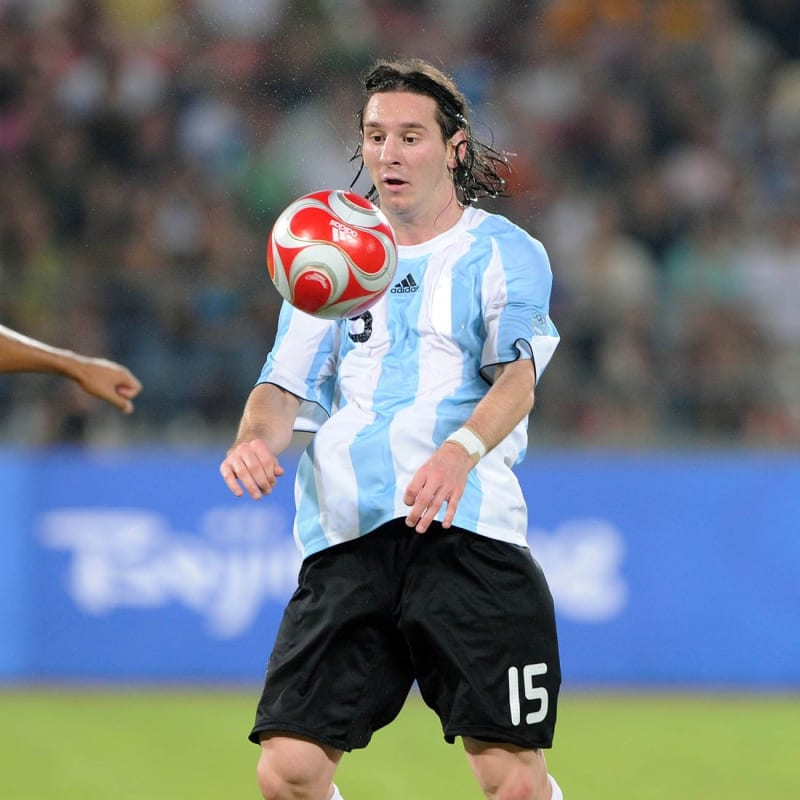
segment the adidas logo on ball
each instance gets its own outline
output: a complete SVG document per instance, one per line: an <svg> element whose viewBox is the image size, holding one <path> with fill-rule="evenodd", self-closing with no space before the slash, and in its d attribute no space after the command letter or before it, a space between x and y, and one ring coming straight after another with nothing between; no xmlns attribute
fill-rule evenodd
<svg viewBox="0 0 800 800"><path fill-rule="evenodd" d="M331 220L330 224L333 242L339 242L344 241L347 237L354 239L358 237L358 233L351 228L340 222L335 220Z"/></svg>

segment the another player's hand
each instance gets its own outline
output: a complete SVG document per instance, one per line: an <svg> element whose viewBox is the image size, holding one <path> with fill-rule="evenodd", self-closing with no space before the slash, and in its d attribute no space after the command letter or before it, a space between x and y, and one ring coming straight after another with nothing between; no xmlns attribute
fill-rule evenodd
<svg viewBox="0 0 800 800"><path fill-rule="evenodd" d="M444 503L447 507L442 522L444 528L450 527L466 484L468 474L474 465L472 457L458 444L446 441L415 474L405 491L404 498L405 504L411 507L405 521L407 526L415 528L418 533L426 532L431 522L435 519Z"/></svg>
<svg viewBox="0 0 800 800"><path fill-rule="evenodd" d="M138 395L142 388L141 382L125 367L110 360L99 358L81 358L75 374L75 381L86 392L110 403L115 406L124 413L131 413L134 409L132 399Z"/></svg>
<svg viewBox="0 0 800 800"><path fill-rule="evenodd" d="M259 438L233 446L220 466L220 473L231 492L239 498L244 494L243 487L254 500L260 499L263 495L270 494L280 476L284 474L284 470L264 442Z"/></svg>

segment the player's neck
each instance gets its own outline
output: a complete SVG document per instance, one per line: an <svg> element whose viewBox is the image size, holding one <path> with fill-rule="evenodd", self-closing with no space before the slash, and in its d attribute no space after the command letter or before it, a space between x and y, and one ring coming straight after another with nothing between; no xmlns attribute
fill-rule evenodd
<svg viewBox="0 0 800 800"><path fill-rule="evenodd" d="M463 214L464 208L459 203L451 203L444 209L435 214L423 214L416 217L410 215L396 214L389 217L399 245L414 245L426 242L449 230L457 224Z"/></svg>

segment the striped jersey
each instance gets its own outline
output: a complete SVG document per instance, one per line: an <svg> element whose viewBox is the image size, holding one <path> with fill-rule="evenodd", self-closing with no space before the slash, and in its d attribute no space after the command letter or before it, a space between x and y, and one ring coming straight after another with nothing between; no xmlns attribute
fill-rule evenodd
<svg viewBox="0 0 800 800"><path fill-rule="evenodd" d="M302 399L295 429L315 433L299 461L295 485L296 512L294 534L304 557L336 544L367 534L387 521L408 515L403 493L417 470L454 430L462 426L487 391L496 365L532 357L538 381L558 344L559 335L548 314L552 279L548 256L542 244L502 216L469 207L455 226L424 244L400 247L394 286L368 312L347 320L322 320L283 304L275 341L258 381L275 383ZM471 471L452 524L478 534L526 546L527 508L513 468L524 456L527 444L527 417Z"/></svg>

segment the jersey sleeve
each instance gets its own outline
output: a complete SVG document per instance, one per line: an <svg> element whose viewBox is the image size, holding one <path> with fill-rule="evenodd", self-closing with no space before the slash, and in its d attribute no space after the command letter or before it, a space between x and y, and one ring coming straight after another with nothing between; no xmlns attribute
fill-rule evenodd
<svg viewBox="0 0 800 800"><path fill-rule="evenodd" d="M481 372L490 381L493 377L494 367L522 358L533 359L537 382L550 361L560 341L559 332L548 314L552 284L552 273L549 258L543 245L519 228L511 227L508 231L494 238L490 264L484 275L482 291L484 320L486 327L486 337L482 355Z"/></svg>
<svg viewBox="0 0 800 800"><path fill-rule="evenodd" d="M262 369L257 383L273 383L292 393L302 400L295 425L295 431L315 432L333 412L335 389L335 375L340 332L338 321L320 319L298 310L284 301L279 317L275 342Z"/></svg>

